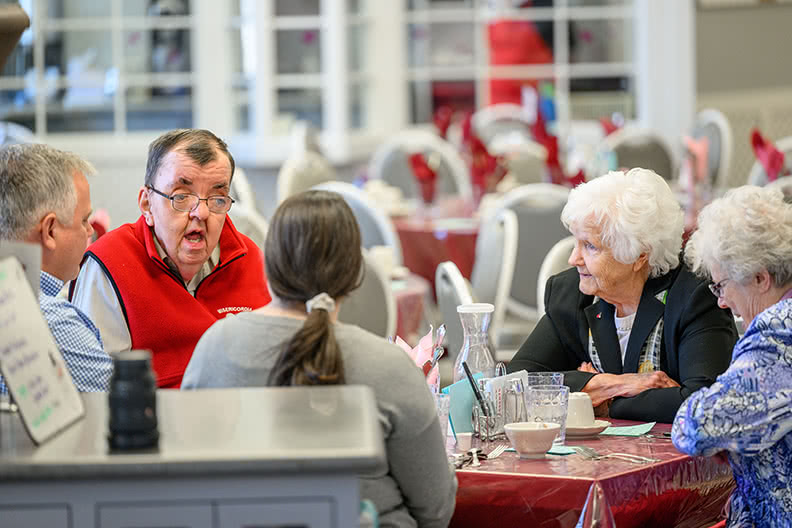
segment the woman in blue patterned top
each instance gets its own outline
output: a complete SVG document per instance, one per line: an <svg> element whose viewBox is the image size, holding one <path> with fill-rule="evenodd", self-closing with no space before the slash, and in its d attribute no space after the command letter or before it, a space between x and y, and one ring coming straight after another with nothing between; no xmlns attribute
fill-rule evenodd
<svg viewBox="0 0 792 528"><path fill-rule="evenodd" d="M737 487L730 501L728 527L792 527L792 205L786 204L780 191L748 186L731 191L702 210L698 220L698 228L687 245L686 256L693 270L711 277L713 282L710 287L722 307L728 307L750 325L735 347L730 366L711 387L696 392L683 403L674 421L673 443L680 451L693 455L709 455L725 452L732 467Z"/></svg>

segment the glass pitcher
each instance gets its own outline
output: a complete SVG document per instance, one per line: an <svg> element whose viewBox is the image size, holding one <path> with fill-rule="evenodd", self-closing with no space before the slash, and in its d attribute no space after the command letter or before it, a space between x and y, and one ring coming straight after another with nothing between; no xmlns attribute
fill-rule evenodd
<svg viewBox="0 0 792 528"><path fill-rule="evenodd" d="M494 308L493 304L482 303L458 305L457 309L462 325L464 336L463 345L455 361L453 377L453 383L467 378L462 363L466 363L472 375L481 372L484 378L494 377L495 373L494 348L489 333L489 327Z"/></svg>

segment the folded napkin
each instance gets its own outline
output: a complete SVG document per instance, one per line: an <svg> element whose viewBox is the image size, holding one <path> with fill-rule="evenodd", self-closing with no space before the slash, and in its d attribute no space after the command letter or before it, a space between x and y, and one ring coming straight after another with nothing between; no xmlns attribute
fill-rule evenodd
<svg viewBox="0 0 792 528"><path fill-rule="evenodd" d="M537 118L531 128L535 141L543 145L547 151L548 155L545 163L550 177L550 182L554 184L570 187L575 187L586 181L583 169L581 169L574 175L567 175L562 167L559 156L559 151L558 138L547 130L543 113L540 107L537 112Z"/></svg>
<svg viewBox="0 0 792 528"><path fill-rule="evenodd" d="M425 156L421 153L414 153L409 155L409 164L420 190L422 200L427 204L431 204L434 200L436 188L437 173L430 165Z"/></svg>
<svg viewBox="0 0 792 528"><path fill-rule="evenodd" d="M422 337L416 346L412 347L400 337L396 336L395 343L403 349L419 368L422 368L424 364L432 359L433 353L433 330L430 325L429 333ZM437 387L439 384L439 370L436 366L426 377L427 383L430 387Z"/></svg>
<svg viewBox="0 0 792 528"><path fill-rule="evenodd" d="M757 128L752 129L751 142L753 150L757 159L764 169L769 182L775 181L782 173L784 166L784 153L778 150L772 142L763 137Z"/></svg>
<svg viewBox="0 0 792 528"><path fill-rule="evenodd" d="M615 123L611 118L605 117L601 117L599 120L601 126L602 126L605 136L607 136L619 130L621 126Z"/></svg>
<svg viewBox="0 0 792 528"><path fill-rule="evenodd" d="M501 161L499 157L492 155L482 141L476 134L471 132L470 138L471 160L471 177L473 186L478 192L479 198L487 192L493 191L506 173L505 165Z"/></svg>
<svg viewBox="0 0 792 528"><path fill-rule="evenodd" d="M433 121L438 133L442 138L446 138L448 129L451 123L454 111L450 106L442 105L433 113Z"/></svg>
<svg viewBox="0 0 792 528"><path fill-rule="evenodd" d="M637 437L648 433L656 424L656 422L652 422L630 426L611 426L604 430L600 435L621 436L630 436Z"/></svg>

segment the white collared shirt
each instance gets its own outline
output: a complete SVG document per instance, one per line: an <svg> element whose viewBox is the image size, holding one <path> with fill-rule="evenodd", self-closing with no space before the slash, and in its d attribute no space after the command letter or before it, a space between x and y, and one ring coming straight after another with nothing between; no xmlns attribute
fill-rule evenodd
<svg viewBox="0 0 792 528"><path fill-rule="evenodd" d="M84 263L76 280L73 296L72 303L77 306L92 320L99 330L104 344L105 351L111 354L131 350L132 344L131 335L112 282L98 262L89 257ZM195 296L195 291L202 280L210 274L220 260L220 249L218 244L212 252L209 258L190 281L185 286L191 295ZM155 247L159 256L165 261L167 254L154 235Z"/></svg>

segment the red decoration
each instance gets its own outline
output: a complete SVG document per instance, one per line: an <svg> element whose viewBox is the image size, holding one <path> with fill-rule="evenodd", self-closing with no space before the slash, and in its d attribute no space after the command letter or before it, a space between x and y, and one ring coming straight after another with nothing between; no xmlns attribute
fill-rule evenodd
<svg viewBox="0 0 792 528"><path fill-rule="evenodd" d="M598 120L603 128L605 136L607 136L619 130L621 127L613 122L613 120L606 117L602 117Z"/></svg>
<svg viewBox="0 0 792 528"><path fill-rule="evenodd" d="M751 142L756 158L763 167L766 173L769 182L775 181L782 174L784 167L784 153L778 150L773 143L762 136L756 127L752 131Z"/></svg>
<svg viewBox="0 0 792 528"><path fill-rule="evenodd" d="M446 138L448 129L451 123L453 114L453 110L450 106L444 105L441 106L434 112L433 119L434 124L437 129L438 133L441 137Z"/></svg>
<svg viewBox="0 0 792 528"><path fill-rule="evenodd" d="M409 156L409 163L415 177L420 190L421 196L424 203L429 204L433 202L435 196L436 186L437 174L429 165L426 159L422 153L414 153Z"/></svg>

